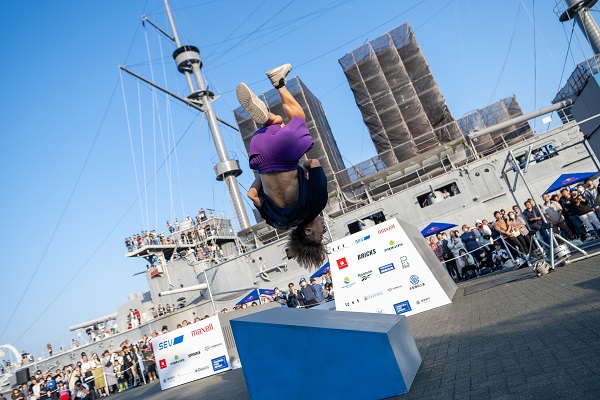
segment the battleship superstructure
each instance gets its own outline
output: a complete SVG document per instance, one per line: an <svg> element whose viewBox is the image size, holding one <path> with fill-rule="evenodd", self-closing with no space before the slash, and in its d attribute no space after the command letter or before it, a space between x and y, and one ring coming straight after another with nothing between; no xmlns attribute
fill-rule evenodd
<svg viewBox="0 0 600 400"><path fill-rule="evenodd" d="M564 124L544 134L534 135L527 121L541 113L523 116L515 97L506 98L457 119L452 117L428 67L412 77L410 63L428 66L410 28L405 24L352 52L340 60L379 154L357 165L345 169L322 108L314 108L316 100L298 77L291 80L307 100L300 103L315 122L309 126L316 144L313 157L326 158L330 202L324 211L331 241L343 237L392 217L401 218L421 228L433 221L459 224L472 223L477 219L491 218L494 210L512 205L514 201L501 175L509 151L524 165L528 164L527 179L532 190L541 195L560 173L598 171L596 161L585 145L577 123L567 111L579 93L571 93L567 103L559 101L546 111L557 111ZM223 215L210 214L197 225L187 220L181 223L179 231L166 235L165 240L144 242L142 246L127 252L128 258L144 258L149 268L144 272L150 291L130 295L129 302L104 319L113 321L114 332L71 351L56 355L33 365L38 370L71 363L85 347L89 351L114 348L125 339L138 339L163 325L172 327L183 320L210 315L225 307L230 309L252 289L282 287L307 275L307 271L286 254L287 232L277 231L262 222L252 225L243 223L244 215L233 202L242 230L234 233L230 219ZM179 71L201 79L199 52L195 47L178 44L174 55ZM215 168L217 179L226 180L231 193L239 196L234 177L242 173L237 161L228 159L226 150L221 148L219 164ZM215 114L209 106L213 98L201 80L186 102L203 112ZM378 80L390 89L371 97L372 103L362 101L360 83L366 87ZM234 113L247 148L254 127L239 109ZM142 314L142 326L128 330L127 316L130 308L137 308ZM166 303L178 305L177 312L152 319L152 309ZM515 197L524 199L529 196L522 184L515 191ZM394 60L398 71L382 65L385 60ZM215 143L219 147L218 130L210 123ZM277 106L268 92L264 97L272 108ZM371 64L375 72L371 78L364 63ZM71 328L86 329L91 321ZM396 82L398 90L391 88L390 82ZM216 245L220 251L205 250ZM587 73L588 80L598 71ZM411 48L414 58L406 51Z"/></svg>

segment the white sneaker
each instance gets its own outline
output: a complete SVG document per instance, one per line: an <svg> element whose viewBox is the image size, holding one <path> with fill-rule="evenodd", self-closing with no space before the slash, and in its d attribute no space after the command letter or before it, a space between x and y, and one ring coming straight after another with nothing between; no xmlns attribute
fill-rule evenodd
<svg viewBox="0 0 600 400"><path fill-rule="evenodd" d="M246 84L242 82L236 87L236 95L239 102L258 125L263 125L269 120L269 112L266 104L255 95Z"/></svg>
<svg viewBox="0 0 600 400"><path fill-rule="evenodd" d="M292 64L284 64L280 66L266 72L267 77L269 78L274 87L278 89L281 87L285 86L286 82L286 78L289 73L292 69Z"/></svg>

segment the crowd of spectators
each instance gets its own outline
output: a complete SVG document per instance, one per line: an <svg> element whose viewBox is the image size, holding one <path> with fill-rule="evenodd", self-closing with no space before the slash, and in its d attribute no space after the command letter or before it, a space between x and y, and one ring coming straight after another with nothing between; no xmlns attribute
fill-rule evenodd
<svg viewBox="0 0 600 400"><path fill-rule="evenodd" d="M168 219L166 222L166 226L169 233L165 235L165 232L158 233L154 230L136 233L125 239L125 245L129 253L144 246L157 245L182 244L188 244L199 245L205 243L210 236L226 235L230 236L234 234L232 227L229 224L222 226L218 219L214 219L214 211L211 210L208 217L204 209L200 209L198 215L193 218L188 216L180 223L176 218L172 225Z"/></svg>
<svg viewBox="0 0 600 400"><path fill-rule="evenodd" d="M13 388L10 400L83 399L89 400L103 397L147 383L157 380L155 361L151 346L151 340L145 336L141 341L131 343L127 341L123 342L117 351L106 350L100 355L93 353L89 356L84 352L81 353L81 359L75 363L44 373L39 369L28 382Z"/></svg>
<svg viewBox="0 0 600 400"><path fill-rule="evenodd" d="M553 234L558 234L576 244L597 239L600 233L600 198L597 187L591 179L571 188L563 188L557 194L544 194L539 205L532 199L525 201L523 210L516 204L508 212L503 209L495 211L491 220L476 220L474 227L467 224L461 225L462 233L455 229L448 233L442 232L428 238L428 243L439 260L444 263L450 275L457 280L464 280L510 266L519 268L525 265L527 255L538 250L533 237L548 245L550 244L550 227Z"/></svg>

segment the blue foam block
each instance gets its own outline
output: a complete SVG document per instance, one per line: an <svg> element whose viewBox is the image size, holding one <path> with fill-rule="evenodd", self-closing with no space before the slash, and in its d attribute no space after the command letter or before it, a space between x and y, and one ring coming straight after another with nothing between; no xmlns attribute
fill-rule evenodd
<svg viewBox="0 0 600 400"><path fill-rule="evenodd" d="M421 363L421 357L405 316L399 315L284 308L271 309L231 320L231 326L240 357L247 386L252 399L264 399L284 396L291 391L311 390L312 384L326 387L328 398L359 399L380 399L408 392Z"/></svg>

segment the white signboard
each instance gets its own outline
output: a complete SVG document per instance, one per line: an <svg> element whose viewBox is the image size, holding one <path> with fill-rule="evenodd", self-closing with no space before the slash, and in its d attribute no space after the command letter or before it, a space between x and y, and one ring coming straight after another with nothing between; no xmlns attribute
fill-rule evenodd
<svg viewBox="0 0 600 400"><path fill-rule="evenodd" d="M154 338L152 342L161 388L163 390L199 379L224 371L231 369L228 355L218 316L208 318Z"/></svg>
<svg viewBox="0 0 600 400"><path fill-rule="evenodd" d="M448 304L452 301L446 294L413 244L396 219L392 219L385 222L331 243L329 249L330 268L335 295L336 310L347 311L410 315Z"/></svg>

